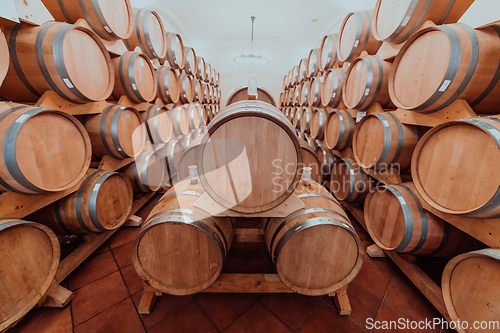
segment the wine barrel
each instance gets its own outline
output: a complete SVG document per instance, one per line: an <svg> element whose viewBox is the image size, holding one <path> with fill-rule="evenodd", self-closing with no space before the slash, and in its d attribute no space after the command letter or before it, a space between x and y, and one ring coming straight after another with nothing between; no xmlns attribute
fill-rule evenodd
<svg viewBox="0 0 500 333"><path fill-rule="evenodd" d="M301 86L299 97L299 101L298 105L301 106L308 106L309 102L309 91L310 83L307 81L306 81L302 83Z"/></svg>
<svg viewBox="0 0 500 333"><path fill-rule="evenodd" d="M183 149L183 153L179 160L177 172L177 177L178 181L182 181L189 176L189 166L193 165L197 165L198 158L199 154L199 148L204 136L200 135L191 141L189 145Z"/></svg>
<svg viewBox="0 0 500 333"><path fill-rule="evenodd" d="M79 121L69 114L51 109L8 103L0 103L0 142L3 148L0 152L0 190L28 194L37 194L62 191L75 186L84 176L90 164L92 151L89 136Z"/></svg>
<svg viewBox="0 0 500 333"><path fill-rule="evenodd" d="M182 155L183 149L181 142L177 140L170 140L168 143L157 149L157 154L161 159L165 159L166 164L167 168L166 173L166 177L167 175L170 180L176 172L178 167L179 161Z"/></svg>
<svg viewBox="0 0 500 333"><path fill-rule="evenodd" d="M363 263L364 250L362 244L346 214L335 199L319 184L311 180L307 186L301 180L294 193L305 204L304 208L284 218L269 218L264 227L264 236L273 261L280 277L285 285L296 292L307 295L324 295L337 290L348 284L359 272Z"/></svg>
<svg viewBox="0 0 500 333"><path fill-rule="evenodd" d="M204 137L198 163L198 169L200 180L207 192L216 202L229 209L240 212L249 213L266 211L279 205L291 195L302 172L302 154L294 129L290 123L279 110L267 103L256 101L242 101L230 105L210 123L207 129L209 134ZM251 160L247 158L247 153L251 154ZM253 131L245 130L249 128Z"/></svg>
<svg viewBox="0 0 500 333"><path fill-rule="evenodd" d="M458 99L464 99L478 113L495 114L500 100L500 25L494 25L481 29L475 30L463 24L453 24L449 25L432 27L421 30L410 38L398 54L394 62L394 72L389 81L389 91L391 99L397 107L424 113L430 113L443 109ZM429 50L436 50L436 52L426 52Z"/></svg>
<svg viewBox="0 0 500 333"><path fill-rule="evenodd" d="M205 78L205 82L209 85L213 84L212 83L211 81L212 77L212 69L211 64L206 62L205 65L205 71L206 69Z"/></svg>
<svg viewBox="0 0 500 333"><path fill-rule="evenodd" d="M300 128L301 132L305 133L309 133L310 131L310 125L312 121L312 119L313 113L312 115L313 108L309 107L303 107L302 109L302 113L300 116Z"/></svg>
<svg viewBox="0 0 500 333"><path fill-rule="evenodd" d="M160 61L162 63L168 62L169 66L175 69L179 69L179 70L183 69L185 64L184 51L184 45L181 36L178 34L170 32L165 32L166 40L167 51L165 55Z"/></svg>
<svg viewBox="0 0 500 333"><path fill-rule="evenodd" d="M326 107L330 107L335 108L339 105L342 100L344 80L345 80L345 75L343 69L339 68L331 69L326 71L323 77L323 87L321 93L321 103Z"/></svg>
<svg viewBox="0 0 500 333"><path fill-rule="evenodd" d="M142 152L147 138L147 132L140 115L138 111L131 107L110 104L101 114L85 116L83 123L90 137L92 145L92 151L95 156L102 157L105 155L109 155L114 158L121 159L133 157ZM64 140L66 145L68 140Z"/></svg>
<svg viewBox="0 0 500 333"><path fill-rule="evenodd" d="M188 113L187 106L177 106L169 111L172 120L173 126L174 135L177 136L184 136L189 130L189 117Z"/></svg>
<svg viewBox="0 0 500 333"><path fill-rule="evenodd" d="M158 69L156 73L157 91L157 95L156 97L161 99L161 101L165 104L177 103L179 100L179 93L180 93L178 77L176 71L172 68L167 66L162 65Z"/></svg>
<svg viewBox="0 0 500 333"><path fill-rule="evenodd" d="M298 81L298 66L294 66L292 69L292 84L293 86L297 85Z"/></svg>
<svg viewBox="0 0 500 333"><path fill-rule="evenodd" d="M10 58L9 69L3 83L0 87L0 95L3 99L16 101L35 102L48 90L52 90L65 99L73 103L84 103L104 100L108 98L113 90L114 78L111 59L104 45L97 36L90 30L79 26L56 22L48 22L39 27L26 24L18 24L11 30L6 30L6 40L8 41Z"/></svg>
<svg viewBox="0 0 500 333"><path fill-rule="evenodd" d="M233 227L229 217L216 217L205 211L194 206L195 201L205 192L201 183L193 184L188 179L178 183L163 196L151 212L133 244L132 261L138 275L155 289L173 295L187 295L197 293L210 286L217 278L221 271L233 238Z"/></svg>
<svg viewBox="0 0 500 333"><path fill-rule="evenodd" d="M300 60L298 67L298 80L299 82L303 82L307 79L307 75L308 69L307 70L308 64L308 58L304 58Z"/></svg>
<svg viewBox="0 0 500 333"><path fill-rule="evenodd" d="M191 78L192 82L193 88L192 87L193 93L193 101L196 102L203 102L204 96L204 91L203 89L201 80L195 77Z"/></svg>
<svg viewBox="0 0 500 333"><path fill-rule="evenodd" d="M374 37L378 40L393 44L400 44L404 42L416 32L417 32L424 22L429 20L438 25L453 23L457 22L472 4L475 0L434 0L428 1L424 0L404 1L398 1L378 0L374 12L372 24L372 30Z"/></svg>
<svg viewBox="0 0 500 333"><path fill-rule="evenodd" d="M332 35L327 35L323 37L320 48L320 54L321 56L319 60L319 67L321 71L326 71L332 68L340 63L338 58L337 49L338 38L338 34L330 34Z"/></svg>
<svg viewBox="0 0 500 333"><path fill-rule="evenodd" d="M323 179L322 171L321 162L310 145L303 139L299 137L299 145L300 143L303 159L303 167L311 167L311 179L321 184Z"/></svg>
<svg viewBox="0 0 500 333"><path fill-rule="evenodd" d="M5 38L5 36L2 30L0 30L0 86L1 86L4 79L7 74L9 66L9 51L7 42Z"/></svg>
<svg viewBox="0 0 500 333"><path fill-rule="evenodd" d="M310 127L310 134L312 138L319 140L323 140L324 136L324 132L326 127L326 123L329 113L327 109L321 108L313 108L313 113L311 122Z"/></svg>
<svg viewBox="0 0 500 333"><path fill-rule="evenodd" d="M294 128L298 130L300 130L301 122L301 115L303 111L303 107L299 107L293 115L293 117L291 117L291 121Z"/></svg>
<svg viewBox="0 0 500 333"><path fill-rule="evenodd" d="M357 123L355 123L350 113L346 110L341 110L333 109L331 113L330 113L326 122L325 135L324 141L325 147L329 149L341 151L351 146L352 142L353 135L357 127Z"/></svg>
<svg viewBox="0 0 500 333"><path fill-rule="evenodd" d="M283 90L286 90L288 87L288 75L285 75L283 81Z"/></svg>
<svg viewBox="0 0 500 333"><path fill-rule="evenodd" d="M308 102L310 106L319 107L323 106L322 105L321 97L322 93L323 87L322 77L314 77L310 80L309 91L309 98Z"/></svg>
<svg viewBox="0 0 500 333"><path fill-rule="evenodd" d="M132 19L133 15L131 6L129 0L96 1L86 0L77 2L69 0L41 0L56 21L64 22L65 21L72 24L76 23L78 19L83 18L100 37L106 40L110 41L129 38L133 32L134 26Z"/></svg>
<svg viewBox="0 0 500 333"><path fill-rule="evenodd" d="M464 234L444 221L425 210L415 193L415 188L412 182L403 184L382 186L367 196L364 205L364 214L367 230L376 244L383 249L404 253L433 256L447 256L464 247Z"/></svg>
<svg viewBox="0 0 500 333"><path fill-rule="evenodd" d="M316 152L316 148L318 147L316 140L312 139L307 133L303 133L303 137L304 139L312 149L313 150Z"/></svg>
<svg viewBox="0 0 500 333"><path fill-rule="evenodd" d="M194 133L186 133L188 134L184 135L180 141L182 148L182 152L183 152L188 148L191 143L195 138L193 134Z"/></svg>
<svg viewBox="0 0 500 333"><path fill-rule="evenodd" d="M208 118L208 106L204 104L200 104L202 116L202 127L204 127L203 125L209 124L208 123L209 119Z"/></svg>
<svg viewBox="0 0 500 333"><path fill-rule="evenodd" d="M339 33L338 50L338 54L339 60L343 62L348 61L352 61L360 55L362 51L366 51L369 54L375 54L381 45L381 43L375 39L371 30L371 23L374 13L374 9L352 12L347 15L343 22Z"/></svg>
<svg viewBox="0 0 500 333"><path fill-rule="evenodd" d="M29 312L40 300L50 287L57 271L60 259L60 246L56 235L47 227L37 223L13 219L0 219L0 250L2 254L2 260L0 260L0 285L4 286L4 292L0 293L0 303L2 307L0 314L0 331L4 331L15 324Z"/></svg>
<svg viewBox="0 0 500 333"><path fill-rule="evenodd" d="M46 207L32 215L33 219L48 226L55 232L59 234L76 234L95 233L102 232L119 228L128 219L133 203L133 191L130 182L125 175L115 172L110 172L103 170L89 169L85 178L78 191Z"/></svg>
<svg viewBox="0 0 500 333"><path fill-rule="evenodd" d="M500 165L500 119L496 117L481 117L472 119L466 119L437 126L424 135L415 149L412 161L412 174L416 187L427 203L439 210L451 214L457 214L475 218L496 218L500 216L500 209L498 189L500 185L497 170Z"/></svg>
<svg viewBox="0 0 500 333"><path fill-rule="evenodd" d="M369 115L363 118L359 124L358 129L354 135L352 146L356 160L361 167L369 169L382 170L392 167L397 167L400 171L405 169L410 165L411 157L419 138L417 127L402 124L397 117L390 113L378 114Z"/></svg>
<svg viewBox="0 0 500 333"><path fill-rule="evenodd" d="M214 108L210 105L206 105L206 109L208 122L207 124L211 122L213 118L213 113L212 108Z"/></svg>
<svg viewBox="0 0 500 333"><path fill-rule="evenodd" d="M332 167L330 189L337 200L348 202L362 202L365 198L374 183L373 179L363 172L361 168L357 163L354 158L342 158Z"/></svg>
<svg viewBox="0 0 500 333"><path fill-rule="evenodd" d="M197 61L196 61L198 69L197 71L197 75L196 75L199 80L204 81L205 77L205 71L206 73L205 64L204 58L200 57L197 57Z"/></svg>
<svg viewBox="0 0 500 333"><path fill-rule="evenodd" d="M295 114L299 112L301 112L302 107L290 107L289 110L287 119L291 122L295 117Z"/></svg>
<svg viewBox="0 0 500 333"><path fill-rule="evenodd" d="M185 61L184 70L187 74L191 76L196 77L197 69L198 71L196 60L196 54L194 49L190 47L184 47L184 57Z"/></svg>
<svg viewBox="0 0 500 333"><path fill-rule="evenodd" d="M500 328L498 323L500 302L500 291L498 287L500 280L500 249L488 248L463 254L452 259L446 266L443 272L442 279L442 289L444 301L452 322L463 324L455 330L460 333L479 332L497 332ZM473 328L473 323L477 323L477 328ZM468 323L467 329L464 323Z"/></svg>
<svg viewBox="0 0 500 333"><path fill-rule="evenodd" d="M333 153L331 150L324 147L324 146L325 145L318 141L315 141L316 143L315 153L318 158L321 162L322 172L324 176L327 176L331 174L333 166L338 162L339 158L335 155Z"/></svg>
<svg viewBox="0 0 500 333"><path fill-rule="evenodd" d="M166 106L160 105L150 105L146 111L142 113L142 120L144 121L150 139L152 143L157 144L165 143L169 141L172 137L173 133L173 128L172 119L170 118L169 111Z"/></svg>
<svg viewBox="0 0 500 333"><path fill-rule="evenodd" d="M155 192L162 186L166 170L166 163L164 159L159 157L158 156L155 151L146 149L136 157L134 163L130 164L123 170L123 174L128 177L132 184L134 192Z"/></svg>
<svg viewBox="0 0 500 333"><path fill-rule="evenodd" d="M365 56L353 60L347 72L343 89L343 101L346 107L350 109L354 109L363 111L368 109L376 102L380 103L383 108L395 108L389 96L388 87L389 78L393 70L391 63L384 61L377 56Z"/></svg>
<svg viewBox="0 0 500 333"><path fill-rule="evenodd" d="M167 50L166 37L162 21L157 12L147 9L137 9L133 8L133 19L134 31L128 39L124 40L126 46L129 51L133 51L137 47L139 47L145 55L151 59L161 59L165 57Z"/></svg>
<svg viewBox="0 0 500 333"><path fill-rule="evenodd" d="M157 84L155 84L155 74L153 66L147 57L141 53L131 51L127 51L120 56L112 59L113 67L114 65L115 81L112 97L115 101L119 100L122 95L124 95L131 101L136 103L151 102L154 100L157 94Z"/></svg>
<svg viewBox="0 0 500 333"><path fill-rule="evenodd" d="M313 77L317 76L320 70L320 49L312 49L309 54L307 62L306 76L309 78L313 78Z"/></svg>
<svg viewBox="0 0 500 333"><path fill-rule="evenodd" d="M191 81L191 77L189 76L184 72L182 72L179 78L179 83L180 93L179 98L180 102L184 104L193 102L194 96L193 86Z"/></svg>
<svg viewBox="0 0 500 333"><path fill-rule="evenodd" d="M193 130L197 129L201 126L202 118L202 112L201 105L198 103L192 103L188 105L187 106L187 114L189 126L189 129Z"/></svg>

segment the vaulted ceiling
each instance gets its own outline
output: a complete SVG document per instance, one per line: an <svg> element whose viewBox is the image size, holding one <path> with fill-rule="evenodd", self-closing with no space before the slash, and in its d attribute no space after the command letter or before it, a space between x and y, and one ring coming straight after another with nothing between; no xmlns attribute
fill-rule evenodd
<svg viewBox="0 0 500 333"><path fill-rule="evenodd" d="M258 85L268 90L277 99L282 88L283 76L314 48L319 47L322 37L326 34L338 32L345 16L352 11L374 8L377 0L161 0L131 0L132 7L147 7L155 10L161 15L166 30L178 33L182 36L185 45L191 47L220 73L223 105L230 94L239 87L246 85L251 75L257 75ZM476 26L497 20L500 9L500 0L477 0L461 20L465 23ZM236 64L233 60L250 42L251 28L251 16L255 16L254 40L260 51L270 59L270 64L257 66Z"/></svg>

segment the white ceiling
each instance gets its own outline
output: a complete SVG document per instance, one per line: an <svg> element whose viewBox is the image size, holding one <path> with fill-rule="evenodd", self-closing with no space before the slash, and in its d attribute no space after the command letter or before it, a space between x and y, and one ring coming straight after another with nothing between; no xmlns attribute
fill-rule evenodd
<svg viewBox="0 0 500 333"><path fill-rule="evenodd" d="M223 105L230 94L239 87L246 85L249 78L255 74L259 85L272 93L276 101L282 88L283 76L302 59L306 57L312 48L318 47L323 35L338 32L345 16L351 11L374 8L377 0L161 0L130 0L133 7L147 7L155 10L161 15L166 30L178 33L182 36L185 46L193 47L198 56L202 57L220 72ZM461 20L465 23L476 26L499 19L500 0L477 0ZM251 28L250 16L256 16L254 32L254 40L261 52L270 59L270 64L259 66L240 65L233 62L233 58L243 50L250 42Z"/></svg>

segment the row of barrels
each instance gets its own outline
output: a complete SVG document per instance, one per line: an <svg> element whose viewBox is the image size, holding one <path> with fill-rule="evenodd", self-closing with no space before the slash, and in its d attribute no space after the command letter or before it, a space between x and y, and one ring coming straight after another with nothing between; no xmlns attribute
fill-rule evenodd
<svg viewBox="0 0 500 333"><path fill-rule="evenodd" d="M197 57L194 48L185 47L182 38L179 34L165 31L161 17L156 11L145 8L141 9L131 7L129 0L114 0L103 2L82 1L75 4L68 0L42 0L43 3L56 21L74 24L83 18L96 34L101 38L108 41L123 40L126 47L132 52L137 46L150 59L158 59L161 64L167 63L173 68L180 70L184 69L188 75L194 76L208 84L218 87L220 79L219 73L201 57Z"/></svg>
<svg viewBox="0 0 500 333"><path fill-rule="evenodd" d="M419 0L402 2L378 0L374 9L352 12L345 17L338 33L324 36L318 48L311 50L307 58L302 59L283 79L283 89L291 87L330 69L340 66L345 62L350 62L359 56L364 51L370 55L375 54L380 47L382 42L397 45L405 42L416 33L426 21L431 21L438 25L456 23L472 4L475 0L447 0L443 1L433 0L427 1Z"/></svg>
<svg viewBox="0 0 500 333"><path fill-rule="evenodd" d="M48 90L54 91L66 100L76 103L85 103L109 99L116 101L124 95L134 103L150 102L159 97L164 103L188 103L197 101L214 104L220 101L220 92L217 85L207 81L198 75L193 75L193 68L176 66L167 63L155 69L146 53L128 51L117 57L111 57L101 40L90 30L80 26L58 22L48 22L39 27L26 24L19 24L8 30L0 36L0 52L3 68L8 64L7 72L1 70L3 82L0 88L0 99L21 102L35 102Z"/></svg>

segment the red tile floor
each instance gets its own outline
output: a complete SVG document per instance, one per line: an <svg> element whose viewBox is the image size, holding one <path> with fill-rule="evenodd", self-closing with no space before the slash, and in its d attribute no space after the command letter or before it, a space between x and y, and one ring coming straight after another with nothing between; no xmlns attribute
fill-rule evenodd
<svg viewBox="0 0 500 333"><path fill-rule="evenodd" d="M132 243L139 228L122 228L117 233L74 272L68 278L63 285L74 292L74 299L66 309L37 308L33 310L16 326L8 332L64 333L69 332L81 333L102 332L108 333L207 332L310 332L347 333L370 332L365 325L368 317L381 321L403 318L418 321L441 316L423 296L388 258L372 259L366 256L362 270L347 289L352 308L352 315L343 317L338 314L330 297L311 297L294 294L200 294L182 297L165 295L159 298L151 315L139 315L137 309L142 293L142 284L131 263L130 255ZM274 270L265 246L256 245L248 248L233 247L224 269L233 272L265 272ZM372 244L370 237L358 226L358 233L365 247ZM374 332L441 332L440 330L388 330L382 331L370 330ZM154 199L137 214L145 219L154 204ZM253 220L240 220L238 227L255 226Z"/></svg>

